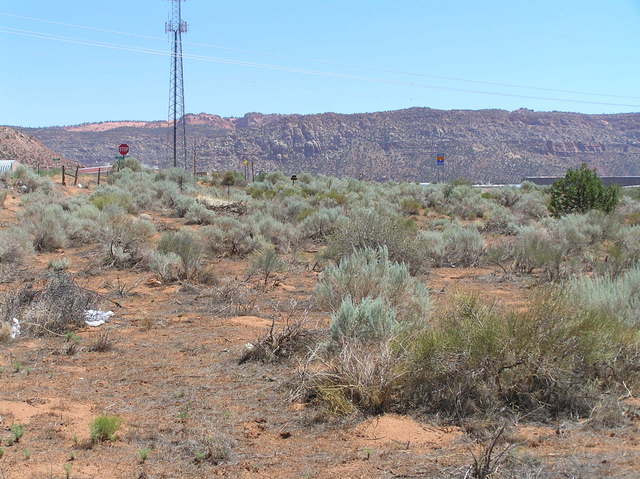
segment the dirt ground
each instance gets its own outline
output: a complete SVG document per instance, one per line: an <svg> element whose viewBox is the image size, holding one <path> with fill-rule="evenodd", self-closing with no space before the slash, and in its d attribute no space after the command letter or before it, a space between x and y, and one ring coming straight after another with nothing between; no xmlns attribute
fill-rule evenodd
<svg viewBox="0 0 640 479"><path fill-rule="evenodd" d="M322 422L315 407L290 400L291 384L296 374L297 360L277 364L237 363L245 346L267 330L280 309L293 299L303 306L309 303L319 274L301 266L275 277L250 311L221 311L212 304L210 284L160 284L151 273L102 268L97 245L37 255L17 274L0 278L0 291L14 290L26 284L43 284L49 259L65 255L79 284L104 294L103 306L116 314L105 326L80 330L77 351L69 355L68 341L61 337L21 339L0 347L0 440L5 454L0 458L0 479L45 478L360 478L461 477L480 448L475 430L442 425L434 419L394 415ZM615 430L595 430L577 422L532 425L524 418L507 432L516 457L545 464L558 474L538 477L640 477L640 422ZM465 269L440 268L423 277L437 302L444 302L458 291L470 291L515 308L524 304L529 284L525 280L504 279L499 271L489 268ZM118 415L124 420L116 441L90 445L89 424L99 414ZM217 259L208 265L217 283L246 280L247 261ZM0 213L0 228L15 223L20 200L11 196ZM219 464L196 457L205 444L230 451ZM92 352L89 347L105 329L114 343L112 351ZM17 444L5 446L12 424L24 424L24 435ZM312 310L308 316L319 326L328 322L328 314ZM153 217L164 228L179 227L180 219ZM115 292L120 284L130 289L124 298ZM149 449L147 461L141 462L140 450ZM253 289L260 290L259 279L249 279ZM77 190L67 186L70 195Z"/></svg>

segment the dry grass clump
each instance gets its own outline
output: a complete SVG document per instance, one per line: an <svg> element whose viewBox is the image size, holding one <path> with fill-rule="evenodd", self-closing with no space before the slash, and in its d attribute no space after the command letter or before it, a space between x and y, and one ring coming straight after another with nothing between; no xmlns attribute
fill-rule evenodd
<svg viewBox="0 0 640 479"><path fill-rule="evenodd" d="M113 350L114 342L108 330L102 330L99 334L95 341L88 347L88 351L95 352L107 352Z"/></svg>
<svg viewBox="0 0 640 479"><path fill-rule="evenodd" d="M13 317L20 321L23 334L35 336L56 335L62 335L84 325L85 315L85 310L94 308L98 301L98 295L77 285L71 276L65 273L58 273L51 276L44 289L39 291L27 286L13 293L6 293L0 305L0 318L8 321Z"/></svg>
<svg viewBox="0 0 640 479"><path fill-rule="evenodd" d="M308 328L308 311L297 312L297 304L294 300L290 305L289 311L279 314L277 327L275 317L268 332L254 342L246 345L239 361L240 365L249 361L276 362L282 359L287 359L298 353L305 352L318 335Z"/></svg>
<svg viewBox="0 0 640 479"><path fill-rule="evenodd" d="M213 314L224 316L245 316L253 314L257 311L257 303L261 294L253 289L249 283L237 281L226 281L221 284L212 288L210 294L209 308Z"/></svg>
<svg viewBox="0 0 640 479"><path fill-rule="evenodd" d="M183 454L188 458L197 464L208 463L208 464L217 465L229 460L231 456L233 443L229 438L224 435L218 434L204 436L200 438L191 438L181 443L180 448Z"/></svg>
<svg viewBox="0 0 640 479"><path fill-rule="evenodd" d="M0 208L3 208L7 197L8 195L8 191L4 189L0 189Z"/></svg>
<svg viewBox="0 0 640 479"><path fill-rule="evenodd" d="M402 395L401 384L406 372L404 365L399 359L392 340L388 340L364 345L358 340L348 340L343 343L337 354L321 359L322 368L303 376L306 390L305 400L317 403L328 412L337 415L348 415L358 410L370 414L377 414L397 408Z"/></svg>

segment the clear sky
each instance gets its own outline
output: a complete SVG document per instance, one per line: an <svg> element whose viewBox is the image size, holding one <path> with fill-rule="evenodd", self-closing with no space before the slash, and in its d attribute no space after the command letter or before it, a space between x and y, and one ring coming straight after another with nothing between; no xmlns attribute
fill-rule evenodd
<svg viewBox="0 0 640 479"><path fill-rule="evenodd" d="M213 0L187 0L183 8L190 30L185 39L186 111L238 116L254 111L272 113L367 112L421 106L444 109L521 108L599 113L640 111L639 76L640 0L272 0L219 1ZM42 126L125 119L155 120L167 117L169 69L168 44L164 31L169 2L165 0L120 0L102 1L58 0L0 0L0 125ZM125 49L96 48L96 42Z"/></svg>

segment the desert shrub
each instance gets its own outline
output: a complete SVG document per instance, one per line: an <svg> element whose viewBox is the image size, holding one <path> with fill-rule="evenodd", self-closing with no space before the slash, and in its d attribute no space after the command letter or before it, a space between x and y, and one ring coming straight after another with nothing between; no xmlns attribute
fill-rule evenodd
<svg viewBox="0 0 640 479"><path fill-rule="evenodd" d="M149 269L156 274L157 274L162 282L169 283L180 278L181 260L179 256L174 253L163 253L156 251L150 251L146 258L146 262Z"/></svg>
<svg viewBox="0 0 640 479"><path fill-rule="evenodd" d="M128 169L134 172L138 172L142 171L142 166L140 162L136 159L132 157L126 157L123 159L118 159L114 164L114 169L121 170Z"/></svg>
<svg viewBox="0 0 640 479"><path fill-rule="evenodd" d="M418 201L412 198L407 198L402 201L400 207L403 214L410 216L413 215L419 215L422 207L422 204Z"/></svg>
<svg viewBox="0 0 640 479"><path fill-rule="evenodd" d="M180 258L181 266L181 278L186 279L194 279L200 274L204 252L203 246L196 236L190 232L185 230L178 230L180 231L166 233L162 236L158 245L158 252L166 254L173 253Z"/></svg>
<svg viewBox="0 0 640 479"><path fill-rule="evenodd" d="M195 201L191 203L187 211L184 216L187 221L187 224L207 225L212 223L216 217L215 213L211 211L201 204Z"/></svg>
<svg viewBox="0 0 640 479"><path fill-rule="evenodd" d="M98 209L102 211L109 206L115 205L130 213L135 213L136 209L134 199L131 193L124 191L112 186L102 186L101 188L90 196L91 203Z"/></svg>
<svg viewBox="0 0 640 479"><path fill-rule="evenodd" d="M622 216L622 220L627 224L636 225L640 224L640 201L638 201L636 189L634 187L634 193L630 194L626 191L630 189L623 190L616 212Z"/></svg>
<svg viewBox="0 0 640 479"><path fill-rule="evenodd" d="M254 230L268 242L274 245L278 246L279 250L287 250L289 246L297 241L298 237L298 230L289 224L284 224L275 219L271 216L267 215L261 215L255 214L246 219L247 223L252 225Z"/></svg>
<svg viewBox="0 0 640 479"><path fill-rule="evenodd" d="M67 214L64 227L69 240L74 244L86 244L90 242L94 242L99 235L101 221L102 219L100 210L91 204L81 204Z"/></svg>
<svg viewBox="0 0 640 479"><path fill-rule="evenodd" d="M19 263L23 261L26 256L33 252L32 240L28 233L22 229L15 227L0 230L0 264L5 263Z"/></svg>
<svg viewBox="0 0 640 479"><path fill-rule="evenodd" d="M507 235L515 234L517 230L517 222L515 217L508 208L498 205L490 207L485 216L485 221L482 227L483 231Z"/></svg>
<svg viewBox="0 0 640 479"><path fill-rule="evenodd" d="M316 289L315 295L318 301L319 305L333 311L340 309L344 298L349 297L353 303L358 304L367 297L372 299L380 298L396 311L398 321L416 322L428 320L430 305L429 295L423 284L411 276L406 265L397 263L391 260L386 247L357 249L351 255L342 259L338 265L329 267L323 272Z"/></svg>
<svg viewBox="0 0 640 479"><path fill-rule="evenodd" d="M358 341L363 342L378 341L392 337L400 332L400 324L396 318L396 311L380 297L375 298L365 297L358 303L354 303L349 295L343 299L337 311L332 314L330 327L331 339L336 345L341 345L348 341Z"/></svg>
<svg viewBox="0 0 640 479"><path fill-rule="evenodd" d="M548 230L539 227L531 226L520 228L520 229L514 242L510 244L513 260L513 266L516 271L524 273L532 273L535 268L542 268L550 281L565 276L562 270L562 265L566 258L565 253L565 249L563 244L552 241L552 237Z"/></svg>
<svg viewBox="0 0 640 479"><path fill-rule="evenodd" d="M265 246L254 253L250 261L250 273L259 273L263 276L264 282L264 286L266 287L269 277L274 273L282 270L285 265L279 257L274 247L272 246Z"/></svg>
<svg viewBox="0 0 640 479"><path fill-rule="evenodd" d="M12 337L12 327L10 323L8 322L0 321L0 344L2 344L8 342Z"/></svg>
<svg viewBox="0 0 640 479"><path fill-rule="evenodd" d="M113 173L108 180L112 187L104 187L107 191L111 188L131 196L133 203L133 207L137 210L151 209L154 208L163 194L157 189L167 183L155 182L155 174L143 171L139 172L134 172L128 169Z"/></svg>
<svg viewBox="0 0 640 479"><path fill-rule="evenodd" d="M0 189L0 208L3 208L7 197L8 195L8 190Z"/></svg>
<svg viewBox="0 0 640 479"><path fill-rule="evenodd" d="M179 195L173 199L173 208L174 206L176 216L181 217L185 217L190 210L194 207L197 207L197 201L192 197L184 195Z"/></svg>
<svg viewBox="0 0 640 479"><path fill-rule="evenodd" d="M151 186L155 199L160 205L169 208L173 208L175 205L173 201L181 195L178 184L165 179L161 180L156 179Z"/></svg>
<svg viewBox="0 0 640 479"><path fill-rule="evenodd" d="M290 223L300 219L304 212L309 210L310 205L308 201L297 196L293 196L284 198L280 205L269 203L275 207L269 212L270 215L279 220Z"/></svg>
<svg viewBox="0 0 640 479"><path fill-rule="evenodd" d="M170 168L159 170L155 175L155 181L169 181L175 183L179 187L180 187L184 190L190 187L194 182L194 178L192 174L188 170L181 168Z"/></svg>
<svg viewBox="0 0 640 479"><path fill-rule="evenodd" d="M32 193L38 191L48 195L53 189L53 184L49 178L39 176L33 170L22 165L21 165L13 172L12 176L16 186L18 186L23 193Z"/></svg>
<svg viewBox="0 0 640 479"><path fill-rule="evenodd" d="M539 191L545 188L546 187L540 186L530 181L523 181L520 186L520 190L525 193L531 192L534 191Z"/></svg>
<svg viewBox="0 0 640 479"><path fill-rule="evenodd" d="M251 226L234 218L228 217L217 217L212 224L201 229L200 234L205 250L213 254L226 254L230 256L243 256L252 252L260 245L261 239L253 230Z"/></svg>
<svg viewBox="0 0 640 479"><path fill-rule="evenodd" d="M481 235L475 227L471 226L462 226L455 223L448 223L441 232L437 231L423 231L418 234L418 243L423 253L427 257L437 266L459 266L466 267L478 264L481 256L484 250L484 242Z"/></svg>
<svg viewBox="0 0 640 479"><path fill-rule="evenodd" d="M51 259L48 264L48 269L49 269L57 273L65 271L69 268L70 262L68 258L64 257L60 258Z"/></svg>
<svg viewBox="0 0 640 479"><path fill-rule="evenodd" d="M445 204L450 191L449 185L437 184L433 184L425 187L424 192L424 200L426 207L433 208L438 210L442 210Z"/></svg>
<svg viewBox="0 0 640 479"><path fill-rule="evenodd" d="M535 300L529 312L506 313L473 297L459 297L450 311L446 312L434 327L423 331L416 340L408 367L413 373L407 377L406 389L409 403L429 412L460 418L475 414L485 414L504 408L544 419L562 414L587 416L604 392L615 394L622 390L622 381L635 384L639 364L637 353L638 339L634 332L610 316L570 307L562 295L546 294L544 298Z"/></svg>
<svg viewBox="0 0 640 479"><path fill-rule="evenodd" d="M549 211L555 216L560 216L572 213L584 213L592 209L598 209L608 213L614 210L619 200L619 189L616 185L605 186L595 171L588 168L586 164L577 169L569 169L564 177L553 184L550 189Z"/></svg>
<svg viewBox="0 0 640 479"><path fill-rule="evenodd" d="M443 197L442 199L443 203L439 209L450 215L469 220L483 217L485 212L495 203L484 198L479 190L467 185L459 185L457 186L449 184L444 186L442 193Z"/></svg>
<svg viewBox="0 0 640 479"><path fill-rule="evenodd" d="M494 189L488 192L487 196L495 201L500 205L506 208L511 208L521 199L521 194L519 190L515 188L509 187L503 187Z"/></svg>
<svg viewBox="0 0 640 479"><path fill-rule="evenodd" d="M597 271L604 274L617 275L633 267L640 262L640 225L619 227L614 234L612 239L605 245L605 260L596 262L596 267Z"/></svg>
<svg viewBox="0 0 640 479"><path fill-rule="evenodd" d="M156 231L153 223L145 220L132 218L125 214L118 213L111 215L105 215L101 227L100 236L105 255L105 263L110 266L123 267L134 265L139 263L144 258L144 250L148 241Z"/></svg>
<svg viewBox="0 0 640 479"><path fill-rule="evenodd" d="M118 416L100 415L94 419L90 427L90 433L92 441L97 442L112 441L116 439L116 434L122 424L122 420Z"/></svg>
<svg viewBox="0 0 640 479"><path fill-rule="evenodd" d="M515 240L511 242L504 243L505 257L511 256L512 266L515 271L523 273L531 273L536 269L540 269L549 281L565 278L590 267L596 262L601 247L601 243L608 235L615 235L617 228L612 228L601 221L600 215L592 213L585 215L568 215L559 219L547 218L538 225L533 225L519 228Z"/></svg>
<svg viewBox="0 0 640 479"><path fill-rule="evenodd" d="M524 192L517 202L513 205L513 211L521 215L526 218L539 219L548 216L549 212L547 208L546 200L542 192L535 190L528 192Z"/></svg>
<svg viewBox="0 0 640 479"><path fill-rule="evenodd" d="M416 224L398 217L381 216L370 210L361 210L351 214L349 219L340 224L335 233L329 238L327 247L324 253L324 257L337 261L349 255L356 249L386 247L390 259L397 262L406 264L412 273L416 273L427 268L427 259L420 250L416 240Z"/></svg>
<svg viewBox="0 0 640 479"><path fill-rule="evenodd" d="M62 207L58 204L48 204L44 205L39 202L28 205L20 216L24 224L24 229L32 235L33 243L33 247L38 251L52 251L65 246L68 238L65 229L65 224L67 216Z"/></svg>
<svg viewBox="0 0 640 479"><path fill-rule="evenodd" d="M313 240L323 240L335 232L339 224L345 220L341 209L337 208L323 208L316 211L312 211L304 217L299 225L299 229L304 237Z"/></svg>
<svg viewBox="0 0 640 479"><path fill-rule="evenodd" d="M569 295L576 304L586 309L598 311L604 315L614 317L636 327L639 325L640 311L640 266L637 266L616 278L607 276L601 277L578 277L571 280L568 284Z"/></svg>
<svg viewBox="0 0 640 479"><path fill-rule="evenodd" d="M591 212L583 215L577 214L566 215L556 220L549 218L541 222L542 226L547 228L551 233L555 240L567 244L567 246L573 245L573 250L579 250L595 244L605 238L605 236L614 232L603 230L603 224L600 220L599 215L593 214L596 212Z"/></svg>
<svg viewBox="0 0 640 479"><path fill-rule="evenodd" d="M7 293L3 299L0 318L16 318L20 321L23 333L30 334L34 336L59 335L66 333L84 325L85 311L94 308L98 301L98 296L93 292L85 289L77 285L70 275L63 273L55 273L49 279L44 289L39 291L26 287L19 291Z"/></svg>

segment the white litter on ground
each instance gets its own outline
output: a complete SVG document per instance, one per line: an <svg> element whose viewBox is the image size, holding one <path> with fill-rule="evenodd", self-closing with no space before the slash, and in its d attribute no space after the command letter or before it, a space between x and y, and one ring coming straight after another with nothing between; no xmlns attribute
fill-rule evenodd
<svg viewBox="0 0 640 479"><path fill-rule="evenodd" d="M111 311L106 312L94 310L85 310L85 324L91 327L97 327L102 325L106 323L115 313Z"/></svg>
<svg viewBox="0 0 640 479"><path fill-rule="evenodd" d="M13 318L12 322L11 331L10 335L11 339L15 339L20 335L21 331L21 327L19 321L15 318Z"/></svg>

